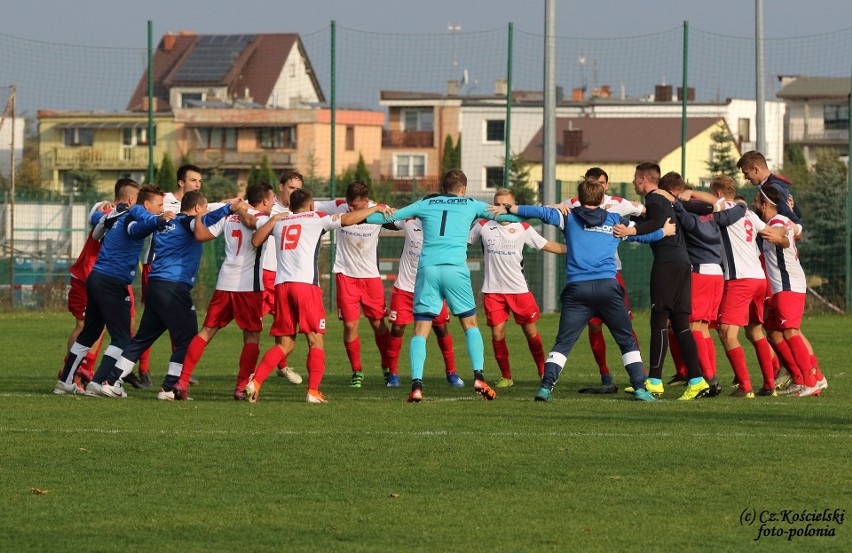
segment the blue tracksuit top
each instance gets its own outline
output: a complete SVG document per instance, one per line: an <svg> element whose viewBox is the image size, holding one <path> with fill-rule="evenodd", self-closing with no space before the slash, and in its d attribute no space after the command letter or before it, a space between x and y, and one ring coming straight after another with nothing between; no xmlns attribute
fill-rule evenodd
<svg viewBox="0 0 852 553"><path fill-rule="evenodd" d="M745 214L746 209L744 205L740 204L729 209L705 215L697 215L686 210L681 202L677 201L674 205L675 212L681 229L684 233L688 254L694 270L701 264L722 264L721 239L721 232L719 227L733 224L741 219Z"/></svg>
<svg viewBox="0 0 852 553"><path fill-rule="evenodd" d="M203 249L203 244L195 239L193 227L194 216L179 214L176 218L166 223L153 237L153 245L155 253L148 279L152 279L184 283L192 287L197 276ZM202 218L205 225L209 227L231 212L230 205L226 205L206 214Z"/></svg>
<svg viewBox="0 0 852 553"><path fill-rule="evenodd" d="M125 204L121 204L108 214L104 223L106 229L98 257L93 267L94 271L119 279L131 284L135 277L139 257L145 237L157 229L159 216L150 213L140 205L134 205L128 211Z"/></svg>
<svg viewBox="0 0 852 553"><path fill-rule="evenodd" d="M614 278L617 272L615 258L615 252L621 240L613 235L613 225L630 223L619 214L608 212L601 208L590 208L582 207L574 208L568 216L564 216L554 208L535 206L518 206L518 216L538 218L547 223L562 228L567 247L566 262L567 283ZM662 228L645 235L631 236L628 240L642 242L650 242L658 240L663 237Z"/></svg>

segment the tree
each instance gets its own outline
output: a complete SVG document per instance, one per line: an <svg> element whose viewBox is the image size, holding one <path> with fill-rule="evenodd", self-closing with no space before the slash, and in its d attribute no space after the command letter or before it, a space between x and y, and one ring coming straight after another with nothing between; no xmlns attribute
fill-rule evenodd
<svg viewBox="0 0 852 553"><path fill-rule="evenodd" d="M369 186L372 185L372 179L368 169L361 153L359 155L358 161L354 170L351 167L338 177L338 181L344 186L346 186L350 183L356 181L363 182Z"/></svg>
<svg viewBox="0 0 852 553"><path fill-rule="evenodd" d="M260 181L259 175L260 173L256 165L253 164L249 172L247 179L247 185L250 186L256 183L259 183Z"/></svg>
<svg viewBox="0 0 852 553"><path fill-rule="evenodd" d="M277 179L276 173L272 168L266 155L262 155L260 166L258 170L257 181L249 181L249 184L260 183L266 183L274 186Z"/></svg>
<svg viewBox="0 0 852 553"><path fill-rule="evenodd" d="M829 301L838 305L843 305L845 293L845 267L841 261L844 257L845 210L842 205L826 205L833 198L844 198L846 191L847 168L834 150L822 149L816 151L816 162L811 173L810 184L802 187L799 182L794 182L792 191L804 221L804 236L798 254L808 278L809 285Z"/></svg>
<svg viewBox="0 0 852 553"><path fill-rule="evenodd" d="M237 196L237 186L234 180L224 174L220 168L214 168L212 172L204 182L202 191L210 202L219 201Z"/></svg>
<svg viewBox="0 0 852 553"><path fill-rule="evenodd" d="M451 169L457 168L461 168L461 137L460 135L455 146L453 146L452 137L448 134L445 138L441 165L442 173L445 173Z"/></svg>
<svg viewBox="0 0 852 553"><path fill-rule="evenodd" d="M518 204L529 205L537 203L537 192L534 188L530 186L530 163L520 154L511 154L509 162L509 188L513 193Z"/></svg>
<svg viewBox="0 0 852 553"><path fill-rule="evenodd" d="M734 140L726 125L720 122L715 131L710 135L713 142L711 149L711 155L710 159L706 164L711 175L716 176L728 176L736 180L739 174L739 170L736 165L737 161L733 156L732 152L734 145Z"/></svg>
<svg viewBox="0 0 852 553"><path fill-rule="evenodd" d="M177 169L166 151L163 155L160 167L156 172L154 182L163 192L174 191L177 189Z"/></svg>

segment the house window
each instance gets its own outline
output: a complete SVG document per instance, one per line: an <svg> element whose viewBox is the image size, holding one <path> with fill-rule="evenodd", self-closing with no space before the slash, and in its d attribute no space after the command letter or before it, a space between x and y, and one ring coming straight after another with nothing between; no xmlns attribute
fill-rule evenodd
<svg viewBox="0 0 852 553"><path fill-rule="evenodd" d="M432 109L406 109L402 111L402 131L433 131L434 115Z"/></svg>
<svg viewBox="0 0 852 553"><path fill-rule="evenodd" d="M196 144L198 149L225 149L232 150L236 149L236 129L229 127L205 127L203 128L195 128ZM154 138L156 139L156 133Z"/></svg>
<svg viewBox="0 0 852 553"><path fill-rule="evenodd" d="M425 177L426 155L412 155L403 154L394 156L394 178Z"/></svg>
<svg viewBox="0 0 852 553"><path fill-rule="evenodd" d="M355 130L354 126L347 126L346 128L345 143L345 147L346 151L355 151Z"/></svg>
<svg viewBox="0 0 852 553"><path fill-rule="evenodd" d="M148 145L148 128L122 128L122 145L126 147L139 146L143 146ZM156 127L154 127L153 140L153 144L156 144Z"/></svg>
<svg viewBox="0 0 852 553"><path fill-rule="evenodd" d="M187 108L198 107L200 103L204 101L204 93L181 93L181 108Z"/></svg>
<svg viewBox="0 0 852 553"><path fill-rule="evenodd" d="M503 142L505 137L505 120L486 120L485 139L486 142Z"/></svg>
<svg viewBox="0 0 852 553"><path fill-rule="evenodd" d="M824 105L824 130L847 130L849 127L849 110L848 105Z"/></svg>
<svg viewBox="0 0 852 553"><path fill-rule="evenodd" d="M64 131L64 146L92 146L93 144L94 130L90 128L83 128L76 127L72 128L66 128Z"/></svg>
<svg viewBox="0 0 852 553"><path fill-rule="evenodd" d="M257 141L260 147L266 149L278 149L283 148L292 149L296 148L295 131L295 127L262 127L257 129Z"/></svg>
<svg viewBox="0 0 852 553"><path fill-rule="evenodd" d="M504 184L504 167L501 166L497 167L485 167L485 176L486 188L501 188Z"/></svg>

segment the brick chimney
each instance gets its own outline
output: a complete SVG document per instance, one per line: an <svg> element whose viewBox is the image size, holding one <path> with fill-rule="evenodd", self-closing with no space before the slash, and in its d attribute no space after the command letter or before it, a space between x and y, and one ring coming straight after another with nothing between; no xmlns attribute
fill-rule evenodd
<svg viewBox="0 0 852 553"><path fill-rule="evenodd" d="M576 157L581 154L583 146L583 131L579 129L573 129L573 125L569 121L569 128L563 131L563 157Z"/></svg>
<svg viewBox="0 0 852 553"><path fill-rule="evenodd" d="M447 96L458 96L459 85L458 81L454 80L447 80Z"/></svg>
<svg viewBox="0 0 852 553"><path fill-rule="evenodd" d="M176 37L173 33L169 33L163 36L163 50L166 52L171 52L176 44Z"/></svg>
<svg viewBox="0 0 852 553"><path fill-rule="evenodd" d="M503 79L496 79L495 82L495 96L507 96L508 90L508 85L507 80Z"/></svg>
<svg viewBox="0 0 852 553"><path fill-rule="evenodd" d="M673 89L672 85L664 85L656 85L655 88L654 102L662 103L665 102L671 102L673 94Z"/></svg>

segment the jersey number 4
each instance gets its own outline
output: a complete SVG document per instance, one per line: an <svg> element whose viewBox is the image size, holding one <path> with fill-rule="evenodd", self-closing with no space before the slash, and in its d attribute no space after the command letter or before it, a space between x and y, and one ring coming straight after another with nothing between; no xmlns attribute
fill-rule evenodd
<svg viewBox="0 0 852 553"><path fill-rule="evenodd" d="M302 229L301 225L290 225L282 228L281 239L281 250L292 250L296 248L300 237Z"/></svg>

